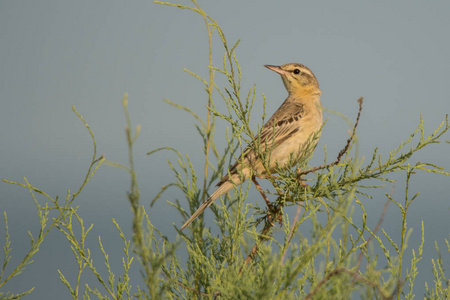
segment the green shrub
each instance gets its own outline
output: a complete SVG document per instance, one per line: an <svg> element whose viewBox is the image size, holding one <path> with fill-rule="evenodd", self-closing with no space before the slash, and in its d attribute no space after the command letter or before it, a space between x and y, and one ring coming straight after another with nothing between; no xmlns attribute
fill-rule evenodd
<svg viewBox="0 0 450 300"><path fill-rule="evenodd" d="M450 176L438 166L423 162L411 163L411 157L431 144L439 143L450 127L447 119L429 136L424 135L423 119L413 133L386 157L381 157L376 148L367 163L358 157L356 131L359 115L353 127L353 133L335 160L328 161L325 156L323 166L309 168L307 160L299 163L296 167L267 178L272 187L265 191L275 199L269 207L261 207L246 200L249 190L254 188L251 183L245 183L210 207L215 217L215 224L206 224L202 216L177 237L164 236L150 219L144 206L140 202L140 194L133 159L133 147L139 135L140 127L133 132L128 111L127 94L123 100L130 165L108 164L125 169L130 174L131 184L128 198L134 215L132 238L125 237L118 223L114 223L124 243L123 270L119 276L110 267L108 254L99 237L99 246L104 256L108 272L102 275L97 269L100 263L93 260L86 244L86 238L93 225L86 226L75 205L78 195L105 160L103 156L97 156L94 134L79 113L74 110L91 135L94 147L92 159L82 185L75 194L68 191L64 199L54 198L30 184L25 178L25 183L5 181L28 189L35 203L40 223L40 233L35 237L30 234L31 246L21 263L6 273L12 254L6 211L4 212L5 228L4 260L0 278L0 288L29 265L49 232L56 228L66 237L78 266L74 282L69 282L63 273L59 272L62 283L67 287L74 299L87 298L94 295L101 299L219 298L226 299L347 299L354 297L384 299L401 298L412 299L418 263L422 258L424 231L422 223L422 243L415 249L411 249L412 257L411 261L405 261L406 246L411 232L407 225L407 211L418 195L409 193L411 178L420 171ZM193 7L156 1L154 2L194 11L204 19L210 44L209 53L209 78L202 78L191 71L185 70L204 85L208 100L205 119L187 107L165 100L170 104L191 114L203 142L204 168L196 170L189 157L172 148L166 147L157 149L148 153L166 150L176 153L179 161L168 164L174 175L174 182L163 187L151 203L153 205L168 188L178 188L184 195L183 203L173 201L170 215L180 214L179 226L206 199L208 192L254 136L250 123L253 105L257 95L255 86L245 92L241 91L241 71L235 51L239 41L230 47L220 26L193 1ZM368 197L385 182L394 182L388 176L395 172L403 172L406 188L403 201L397 201L388 193L385 207L376 227L371 229L366 223L367 213L360 197ZM438 259L432 261L435 279L433 287L425 283L428 299L448 299L450 290L438 246ZM389 209L399 209L402 217L400 240L395 240L381 226L389 203L393 203ZM224 149L218 149L213 139L218 118L226 121L230 129L226 137L227 145ZM212 37L218 35L224 48L223 62L220 68L212 63ZM131 263L140 263L145 286L137 286L129 274ZM81 287L82 272L92 272L98 280ZM1 299L17 299L32 292L33 288L16 295L6 292L0 292ZM227 88L220 88L216 81L216 75L228 80ZM308 188L299 183L299 176L308 174ZM215 104L221 101L226 104L227 111L218 111ZM36 193L43 194L48 201L42 204L35 197ZM285 211L292 205L297 212L293 218ZM310 228L310 233L300 233L300 226ZM185 248L183 260L175 250ZM362 219L355 219L355 210ZM184 210L187 202L190 210ZM361 114L362 98L359 102ZM299 174L295 169L304 170Z"/></svg>

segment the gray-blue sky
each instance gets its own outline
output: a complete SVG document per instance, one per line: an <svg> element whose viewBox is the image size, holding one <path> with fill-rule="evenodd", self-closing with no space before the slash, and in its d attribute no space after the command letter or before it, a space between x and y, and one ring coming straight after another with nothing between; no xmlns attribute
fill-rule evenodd
<svg viewBox="0 0 450 300"><path fill-rule="evenodd" d="M181 70L185 68L201 75L207 75L207 40L203 20L193 13L155 4L149 1L107 1L38 1L2 1L0 5L0 83L1 96L0 125L1 178L21 181L24 175L34 185L53 195L64 196L67 188L76 189L88 166L92 147L88 133L71 110L72 104L83 115L95 133L99 149L109 160L127 163L121 97L127 91L133 123L142 125L142 133L135 151L144 204L153 198L159 187L173 179L165 164L166 153L147 158L145 152L167 144L187 153L200 168L202 157L197 134L190 116L163 103L164 97L205 114L206 97L200 83ZM315 72L323 92L322 101L326 108L339 111L353 119L357 110L356 100L361 96L366 97L359 131L361 155L370 156L376 146L385 155L409 136L423 114L426 132L431 133L450 111L450 45L448 37L450 4L446 1L423 2L417 1L378 2L342 1L309 2L303 1L232 1L203 1L199 3L220 24L231 44L241 38L237 53L243 72L243 90L256 84L258 93L264 92L268 101L267 110L270 115L287 96L279 76L265 69L264 64L304 63ZM111 221L112 216L128 229L131 216L125 194L129 184L126 174L104 165L79 198L80 210L85 213L87 223L94 223L91 248L95 249L96 236L103 235L117 259L121 253ZM423 218L427 237L425 255L419 266L418 297L423 295L423 281L432 282L430 258L435 257L434 240L443 246L443 239L448 237L450 227L448 186L450 178L423 174L414 181L414 190L422 193L413 206L407 223L415 229L410 247L417 247L417 235ZM32 266L5 288L17 291L36 285L35 298L58 299L67 292L58 279L57 268L69 274L74 266L71 251L60 234L55 233L48 240ZM25 190L1 182L1 210L7 210L13 240L14 256L20 257L28 245L26 232L35 228L37 220L33 211L33 203ZM330 154L339 151L347 136L347 125L335 115L326 114L329 119L321 140ZM171 223L182 225L178 215L167 217L173 209L161 201L150 214L155 224L172 234ZM450 169L449 145L435 145L415 159L433 162ZM392 208L383 224L396 237L399 229L399 214ZM368 222L376 223L385 200L380 197L365 203L373 212ZM220 66L223 51L216 36L214 62ZM400 201L404 184L399 182L394 194ZM320 149L312 162L321 162ZM167 193L163 200L171 200L174 194ZM263 108L259 96L256 110ZM225 130L219 128L217 142ZM207 213L207 221L213 222L211 215ZM252 125L257 128L257 117Z"/></svg>

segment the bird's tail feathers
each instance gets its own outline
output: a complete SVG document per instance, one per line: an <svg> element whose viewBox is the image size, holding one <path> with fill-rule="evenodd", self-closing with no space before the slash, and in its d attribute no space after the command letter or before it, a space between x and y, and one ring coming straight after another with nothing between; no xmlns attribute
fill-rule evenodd
<svg viewBox="0 0 450 300"><path fill-rule="evenodd" d="M182 231L185 228L193 221L202 213L203 213L205 209L211 205L217 198L226 193L234 187L233 183L229 181L226 181L217 188L211 195L194 213L185 223L181 228Z"/></svg>

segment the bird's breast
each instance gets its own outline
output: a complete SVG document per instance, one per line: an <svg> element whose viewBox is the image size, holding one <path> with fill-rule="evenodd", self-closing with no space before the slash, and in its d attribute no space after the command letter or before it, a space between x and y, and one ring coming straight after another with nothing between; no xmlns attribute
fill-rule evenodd
<svg viewBox="0 0 450 300"><path fill-rule="evenodd" d="M270 166L272 170L278 167L291 167L292 163L296 163L305 158L310 156L316 145L320 136L320 130L323 121L322 118L321 110L315 110L312 112L310 111L304 115L298 123L298 130L293 133L291 137L285 140L272 151L271 155Z"/></svg>

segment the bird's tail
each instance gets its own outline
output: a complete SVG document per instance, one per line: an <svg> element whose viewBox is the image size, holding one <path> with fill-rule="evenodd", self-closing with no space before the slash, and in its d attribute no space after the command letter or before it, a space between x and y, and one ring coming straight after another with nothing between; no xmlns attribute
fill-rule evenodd
<svg viewBox="0 0 450 300"><path fill-rule="evenodd" d="M217 198L226 193L233 188L234 184L230 181L224 181L214 192L195 212L185 223L181 228L182 231L185 228L193 221L202 213L203 213L205 209L211 205Z"/></svg>

